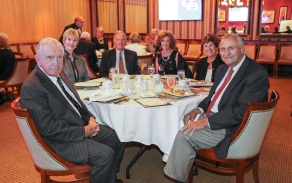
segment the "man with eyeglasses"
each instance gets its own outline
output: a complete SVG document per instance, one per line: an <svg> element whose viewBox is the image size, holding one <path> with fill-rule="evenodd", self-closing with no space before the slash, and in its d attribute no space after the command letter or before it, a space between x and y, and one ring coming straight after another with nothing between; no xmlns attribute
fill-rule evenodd
<svg viewBox="0 0 292 183"><path fill-rule="evenodd" d="M225 64L220 65L215 74L214 84L211 89L209 95L193 110L185 115L183 119L184 125L178 133L175 139L166 165L164 169L165 174L179 182L186 182L189 172L192 167L196 155L196 151L202 149L208 149L214 147L217 158L226 158L229 146L233 135L239 127L244 116L248 102L266 102L268 99L268 91L269 87L268 74L265 68L260 65L249 58L244 53L245 49L242 39L236 34L227 34L221 38L219 47L221 57ZM198 120L194 120L198 117Z"/></svg>

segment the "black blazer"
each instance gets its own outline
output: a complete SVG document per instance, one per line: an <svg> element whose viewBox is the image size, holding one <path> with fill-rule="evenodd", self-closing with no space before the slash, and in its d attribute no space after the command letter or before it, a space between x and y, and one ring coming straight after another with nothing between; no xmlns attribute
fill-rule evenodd
<svg viewBox="0 0 292 183"><path fill-rule="evenodd" d="M246 57L236 74L231 81L223 94L218 106L219 111L208 118L209 125L212 130L221 129L226 128L226 134L224 138L220 143L215 146L215 153L218 158L226 158L228 150L232 137L238 128L245 114L248 102L266 102L268 99L268 91L269 87L268 74L265 68L259 64ZM228 69L227 65L224 64L219 66L215 74L214 84L210 91L209 95L197 106L201 108L206 112L212 98L218 85L224 76Z"/></svg>
<svg viewBox="0 0 292 183"><path fill-rule="evenodd" d="M104 39L104 44L100 44L100 43L96 37L94 37L91 39L91 43L92 41L96 46L96 50L102 49L109 50L108 41L108 39L104 37L103 41Z"/></svg>
<svg viewBox="0 0 292 183"><path fill-rule="evenodd" d="M100 77L105 77L109 75L109 69L112 67L116 67L116 49L112 49L102 53L102 59L100 67ZM140 74L140 69L138 65L138 60L137 53L133 51L126 49L124 49L125 58L126 68L129 75L138 74Z"/></svg>
<svg viewBox="0 0 292 183"><path fill-rule="evenodd" d="M59 43L60 41L63 45L63 34L67 29L72 28L76 30L80 28L77 26L77 24L76 26L74 22L73 24L67 25L64 29L62 34L59 39ZM80 29L81 31L82 33L82 29L81 27Z"/></svg>
<svg viewBox="0 0 292 183"><path fill-rule="evenodd" d="M209 57L205 57L201 59L200 59L197 65L196 71L196 75L195 79L198 80L205 80L206 74L207 74L207 70L209 63L207 62L207 58ZM225 64L224 63L222 60L220 55L218 53L215 59L212 63L212 74L211 81L214 82L214 76L217 69L221 64Z"/></svg>
<svg viewBox="0 0 292 183"><path fill-rule="evenodd" d="M85 54L87 54L87 58L89 62L90 66L94 72L99 72L99 68L97 64L97 57L95 51L95 44L82 38L83 39L80 39L78 44L76 48L74 49L74 53L78 55Z"/></svg>

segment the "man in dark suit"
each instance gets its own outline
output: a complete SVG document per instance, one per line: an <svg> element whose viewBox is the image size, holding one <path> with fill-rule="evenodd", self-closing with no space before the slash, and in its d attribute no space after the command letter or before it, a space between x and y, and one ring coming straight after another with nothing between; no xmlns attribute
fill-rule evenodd
<svg viewBox="0 0 292 183"><path fill-rule="evenodd" d="M90 178L91 182L106 183L116 183L116 171L118 171L121 158L124 148L124 144L120 142L114 130L106 126L100 125L95 121L94 117L88 110L79 97L78 94L66 76L62 73L64 49L60 42L52 38L44 38L39 43L36 52L36 57L37 65L34 71L26 80L22 87L21 94L21 106L29 109L36 126L43 139L55 152L65 159L76 164L89 164L91 167Z"/></svg>
<svg viewBox="0 0 292 183"><path fill-rule="evenodd" d="M77 16L75 19L73 24L68 25L64 28L63 33L62 32L60 39L59 37L59 42L64 43L62 42L63 40L63 34L67 29L72 28L76 30L77 30L79 35L82 33L82 28L84 24L84 20L81 16Z"/></svg>
<svg viewBox="0 0 292 183"><path fill-rule="evenodd" d="M269 84L267 71L263 67L247 57L244 53L244 45L242 40L237 34L226 34L221 40L219 48L221 57L225 64L219 66L215 74L214 84L210 91L209 95L193 110L184 116L183 120L184 125L177 134L167 163L164 169L165 174L174 179L180 182L185 182L196 155L196 150L207 149L214 147L217 158L225 158L233 135L240 125L246 110L248 102L266 102L268 99L268 92ZM200 115L199 119L195 122L196 115Z"/></svg>
<svg viewBox="0 0 292 183"><path fill-rule="evenodd" d="M74 50L74 53L79 55L84 54L88 55L87 56L88 61L91 68L94 72L99 72L99 68L97 64L97 57L95 51L96 45L90 41L90 34L87 32L82 32L80 38L80 39L77 46Z"/></svg>
<svg viewBox="0 0 292 183"><path fill-rule="evenodd" d="M138 64L138 60L137 53L133 51L126 49L124 49L126 42L126 35L125 33L121 31L117 31L114 35L114 41L115 49L113 49L106 51L102 53L102 59L100 67L100 77L105 77L109 75L109 69L113 67L117 68L118 72L120 73L132 75L141 73Z"/></svg>

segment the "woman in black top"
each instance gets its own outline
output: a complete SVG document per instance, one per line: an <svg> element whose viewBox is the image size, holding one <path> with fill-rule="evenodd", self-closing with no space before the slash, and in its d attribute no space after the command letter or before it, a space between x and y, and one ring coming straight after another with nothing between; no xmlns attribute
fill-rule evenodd
<svg viewBox="0 0 292 183"><path fill-rule="evenodd" d="M97 27L96 30L96 37L93 37L91 41L91 42L95 43L96 47L96 50L101 51L99 50L104 49L104 51L109 50L108 41L108 39L104 37L104 31L103 27Z"/></svg>
<svg viewBox="0 0 292 183"><path fill-rule="evenodd" d="M208 34L202 39L201 44L203 52L208 56L201 59L200 59L197 65L196 72L197 73L195 79L198 80L204 80L208 82L214 82L214 74L219 65L224 64L224 63L221 58L221 56L217 53L219 44L218 41L218 40L215 34Z"/></svg>
<svg viewBox="0 0 292 183"><path fill-rule="evenodd" d="M12 74L15 64L15 56L12 50L10 50L8 43L8 36L4 33L0 33L0 80L4 80L8 79L11 74Z"/></svg>
<svg viewBox="0 0 292 183"><path fill-rule="evenodd" d="M193 74L189 68L187 63L180 53L179 52L174 50L174 49L176 45L176 40L171 32L167 31L161 31L158 33L157 46L162 50L157 54L155 63L156 73L158 73L159 64L164 66L164 73L167 75L173 74L177 74L178 70L185 70L185 76L188 78L193 78Z"/></svg>

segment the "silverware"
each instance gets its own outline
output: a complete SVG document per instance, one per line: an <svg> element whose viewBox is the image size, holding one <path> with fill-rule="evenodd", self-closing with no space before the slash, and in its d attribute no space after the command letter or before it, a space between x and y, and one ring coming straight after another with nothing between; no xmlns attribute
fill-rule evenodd
<svg viewBox="0 0 292 183"><path fill-rule="evenodd" d="M129 101L129 98L124 98L120 100L119 100L113 103L116 104L121 104L125 102Z"/></svg>

